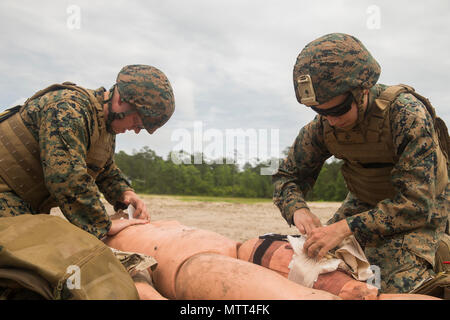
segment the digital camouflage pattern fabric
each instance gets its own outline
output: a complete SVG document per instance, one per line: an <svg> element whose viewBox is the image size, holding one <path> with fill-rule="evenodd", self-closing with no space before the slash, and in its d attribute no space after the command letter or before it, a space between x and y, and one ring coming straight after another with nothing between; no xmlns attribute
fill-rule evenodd
<svg viewBox="0 0 450 320"><path fill-rule="evenodd" d="M47 189L58 205L66 218L75 225L99 238L104 237L112 224L101 200L101 192L112 205L118 200L124 191L132 189L123 175L114 162L115 135L108 135L109 146L105 146L107 162L104 168L88 168L86 160L96 122L101 127L105 128L105 121L102 114L97 115L98 110L92 107L90 100L86 95L74 90L63 89L47 93L41 97L33 100L20 110L23 121L39 144L41 162ZM39 213L34 210L11 190L3 190L0 194L0 216L12 216L27 213ZM105 88L101 88L94 91L89 90L103 106ZM89 174L88 170L96 171L98 175L95 179Z"/></svg>
<svg viewBox="0 0 450 320"><path fill-rule="evenodd" d="M375 85L378 80L381 70L379 64L361 42L356 38L350 35L339 33L332 33L319 38L306 45L297 58L293 73L295 91L298 102L301 103L302 97L298 89L298 80L301 75L309 75L311 79L318 104L323 104L332 98L345 93L355 88L363 88L368 89Z"/></svg>
<svg viewBox="0 0 450 320"><path fill-rule="evenodd" d="M152 133L167 122L174 112L175 106L173 91L169 81L163 72L152 66L140 65L130 65L122 68L118 75L116 83L121 98L125 101L136 107L143 121L144 126L149 133Z"/></svg>
<svg viewBox="0 0 450 320"><path fill-rule="evenodd" d="M418 287L422 282L435 274L432 269L432 264L428 261L432 254L428 255L428 259L424 259L422 255L417 253L404 242L406 240L419 240L418 244L421 244L428 248L434 244L433 237L426 236L422 240L423 232L415 235L420 239L412 239L412 234L408 236L407 231L394 235L381 237L382 240L373 241L371 245L366 245L364 249L366 255L372 265L379 267L382 292L409 292ZM374 211L374 207L358 199L350 192L341 206L335 214L326 224L331 224L350 217L357 217L358 214L364 214L370 211ZM431 232L431 236L437 236L442 234L440 229L435 232ZM390 225L391 228L395 228L395 225ZM370 227L369 223L366 227ZM414 247L418 243L414 243ZM397 217L396 220L401 220Z"/></svg>
<svg viewBox="0 0 450 320"><path fill-rule="evenodd" d="M435 186L437 179L437 158L433 122L424 105L411 94L401 94L390 107L389 116L393 144L398 160L391 173L391 180L397 194L394 198L381 201L374 206L363 202L350 194L328 224L344 219L363 248L370 262L379 266L382 274L382 292L408 292L431 274L437 244L445 230L449 207L449 186L440 194L435 194ZM332 155L326 147L321 116L317 116L314 120L301 129L285 160L281 164L277 173L273 176L274 190L274 202L279 208L283 216L289 224L293 225L293 215L296 210L307 207L304 197L313 187L323 164ZM369 90L369 109L375 100L386 86L376 85Z"/></svg>

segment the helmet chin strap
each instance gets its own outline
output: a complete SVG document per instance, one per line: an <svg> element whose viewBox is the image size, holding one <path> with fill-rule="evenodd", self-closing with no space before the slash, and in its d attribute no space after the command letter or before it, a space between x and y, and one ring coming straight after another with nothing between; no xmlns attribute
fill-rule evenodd
<svg viewBox="0 0 450 320"><path fill-rule="evenodd" d="M109 91L109 95L108 99L103 102L108 104L108 115L106 121L106 127L107 131L113 134L116 134L113 130L111 125L114 120L120 119L124 119L127 115L136 112L133 110L118 113L113 111L112 108L112 101L116 85L114 85Z"/></svg>
<svg viewBox="0 0 450 320"><path fill-rule="evenodd" d="M365 100L365 96L364 89L360 88L356 88L356 89L351 90L351 93L354 97L355 102L357 106L358 113L357 120L352 124L348 126L339 129L341 129L345 131L350 131L361 123L363 122L366 109L364 106Z"/></svg>
<svg viewBox="0 0 450 320"><path fill-rule="evenodd" d="M356 88L351 92L355 98L358 110L358 117L356 123L357 124L362 123L364 119L364 116L366 109L364 105L365 101L366 94L364 93L364 89L360 88Z"/></svg>

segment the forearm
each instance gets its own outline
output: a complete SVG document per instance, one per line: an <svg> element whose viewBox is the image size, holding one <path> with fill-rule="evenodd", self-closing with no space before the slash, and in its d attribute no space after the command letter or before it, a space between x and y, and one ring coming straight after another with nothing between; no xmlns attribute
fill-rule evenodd
<svg viewBox="0 0 450 320"><path fill-rule="evenodd" d="M98 238L102 238L109 230L111 222L104 206L100 199L100 193L93 180L82 165L74 166L69 170L65 169L68 167L55 165L45 171L46 179L46 186L52 196L57 202L64 215L71 223L92 234Z"/></svg>
<svg viewBox="0 0 450 320"><path fill-rule="evenodd" d="M283 218L285 219L290 226L294 224L294 219L293 219L295 211L296 211L302 208L308 208L308 207L304 199L304 195L300 190L297 184L293 182L289 182L285 184L282 181L283 179L274 176L275 181L274 184L274 191L273 200L275 204L279 209Z"/></svg>
<svg viewBox="0 0 450 320"><path fill-rule="evenodd" d="M426 226L432 227L435 222L433 217L439 216L439 212L436 212L436 203L435 184L434 167L429 165L434 162L435 153L431 153L412 169L406 171L394 169L392 178L395 186L398 191L397 196L393 199L386 199L377 204L375 208L347 218L346 220L351 230L359 242L363 244L375 244L378 240L398 234L403 233Z"/></svg>
<svg viewBox="0 0 450 320"><path fill-rule="evenodd" d="M326 159L330 157L330 154L324 145L321 135L321 129L319 120L317 118L302 129L296 139L289 151L287 158L283 160L276 174L272 177L272 181L274 188L273 200L275 204L279 208L282 215L291 226L293 223L293 217L296 210L303 208L308 208L305 199L308 192L311 191L323 165Z"/></svg>
<svg viewBox="0 0 450 320"><path fill-rule="evenodd" d="M97 177L96 182L99 189L104 195L106 199L110 204L115 205L117 201L120 201L125 191L134 191L134 190L129 183L119 168L118 168L112 160L106 166L104 171Z"/></svg>
<svg viewBox="0 0 450 320"><path fill-rule="evenodd" d="M271 178L274 186L274 191L273 200L275 204L279 208L282 215L289 225L294 224L293 217L296 211L303 208L308 208L305 199L307 193L311 191L323 164L323 160L313 164L303 163L293 165L292 157L288 157L280 166L277 173Z"/></svg>
<svg viewBox="0 0 450 320"><path fill-rule="evenodd" d="M99 197L95 200L88 197L78 198L75 203L64 205L66 204L60 205L61 210L66 218L73 224L88 232L101 240L107 234L111 227L111 221L106 211L106 210Z"/></svg>

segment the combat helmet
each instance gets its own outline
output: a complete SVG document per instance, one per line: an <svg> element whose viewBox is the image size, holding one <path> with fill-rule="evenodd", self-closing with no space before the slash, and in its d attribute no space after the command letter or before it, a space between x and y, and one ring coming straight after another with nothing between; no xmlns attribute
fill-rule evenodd
<svg viewBox="0 0 450 320"><path fill-rule="evenodd" d="M169 81L163 72L153 66L143 65L127 65L121 69L117 77L115 87L117 87L121 100L126 102L136 107L145 128L149 133L153 133L157 129L164 125L171 117L175 108L174 96L172 88ZM116 113L111 110L111 104L110 102L107 123L108 127L114 119L122 119L127 115L124 112Z"/></svg>
<svg viewBox="0 0 450 320"><path fill-rule="evenodd" d="M335 97L358 88L363 89L368 89L375 85L379 77L381 70L378 63L362 43L356 38L350 35L339 33L331 33L323 36L307 44L298 56L293 71L293 79L296 96L299 103L309 106L313 106L322 104Z"/></svg>

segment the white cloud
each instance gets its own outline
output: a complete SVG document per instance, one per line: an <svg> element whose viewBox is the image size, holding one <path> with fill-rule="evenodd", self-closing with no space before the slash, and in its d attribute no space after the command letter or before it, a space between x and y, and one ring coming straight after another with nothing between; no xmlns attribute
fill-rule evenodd
<svg viewBox="0 0 450 320"><path fill-rule="evenodd" d="M175 97L176 108L176 112L173 116L173 119L185 119L192 120L196 119L195 104L195 99L196 93L194 84L191 80L184 77L177 77L171 81Z"/></svg>
<svg viewBox="0 0 450 320"><path fill-rule="evenodd" d="M404 83L412 85L422 94L428 96L446 122L450 123L450 95L448 91L450 60L448 53L450 49L450 3L445 0L429 2L425 5L408 1L304 1L296 0L274 1L205 0L127 1L24 1L2 0L0 4L0 40L4 48L0 53L0 107L12 106L21 97L29 97L36 91L52 83L69 80L89 88L110 87L122 65L137 63L151 64L162 70L170 79L175 92L176 111L172 119L154 134L126 134L117 136L117 149L129 152L148 146L164 157L174 145L170 140L171 133L178 128L192 128L194 121L203 121L206 128L222 130L240 128L279 128L281 150L290 145L301 127L313 118L313 112L296 102L292 82L292 69L297 55L307 43L326 33L343 32L355 35L366 45L382 66L380 82L389 84ZM380 29L372 30L367 28L367 8L375 4L380 10ZM80 9L80 29L68 29L68 5L77 5Z"/></svg>

